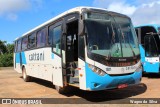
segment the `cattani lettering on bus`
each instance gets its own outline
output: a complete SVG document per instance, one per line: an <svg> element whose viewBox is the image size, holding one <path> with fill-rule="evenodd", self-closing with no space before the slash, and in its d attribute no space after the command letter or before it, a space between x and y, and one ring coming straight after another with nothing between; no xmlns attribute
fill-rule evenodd
<svg viewBox="0 0 160 107"><path fill-rule="evenodd" d="M29 56L29 60L32 61L44 61L44 52L40 53L35 53L37 52L30 54Z"/></svg>

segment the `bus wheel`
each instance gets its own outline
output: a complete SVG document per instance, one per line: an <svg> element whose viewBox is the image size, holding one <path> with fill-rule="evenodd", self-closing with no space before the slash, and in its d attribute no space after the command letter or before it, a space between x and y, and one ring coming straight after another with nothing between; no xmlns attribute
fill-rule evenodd
<svg viewBox="0 0 160 107"><path fill-rule="evenodd" d="M24 66L22 69L22 75L23 79L25 82L29 82L31 79L31 77L26 74L26 70Z"/></svg>
<svg viewBox="0 0 160 107"><path fill-rule="evenodd" d="M67 94L68 92L68 88L66 87L62 87L55 85L55 87L58 92L58 93L63 94Z"/></svg>

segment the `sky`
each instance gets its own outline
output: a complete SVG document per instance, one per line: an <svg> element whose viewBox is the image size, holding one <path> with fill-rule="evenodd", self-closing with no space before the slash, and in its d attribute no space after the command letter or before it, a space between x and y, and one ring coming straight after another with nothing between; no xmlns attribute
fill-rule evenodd
<svg viewBox="0 0 160 107"><path fill-rule="evenodd" d="M113 11L128 15L131 18L134 25L147 24L160 24L160 12L157 10L160 10L160 0L0 0L0 40L6 41L9 43L13 43L14 39L18 37L37 26L52 18L61 13L72 8L79 6L86 6L104 8L108 9L109 11Z"/></svg>

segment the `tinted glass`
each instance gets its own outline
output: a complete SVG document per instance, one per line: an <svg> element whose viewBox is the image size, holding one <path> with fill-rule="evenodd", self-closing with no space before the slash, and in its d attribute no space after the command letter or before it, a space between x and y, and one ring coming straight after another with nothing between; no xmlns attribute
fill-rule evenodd
<svg viewBox="0 0 160 107"><path fill-rule="evenodd" d="M134 55L138 55L140 54L139 49L137 36L132 24L131 20L129 18L117 16L114 16L116 22L118 27L118 30L120 34L121 43L122 45L123 57L129 57L133 55L134 57Z"/></svg>
<svg viewBox="0 0 160 107"><path fill-rule="evenodd" d="M89 13L85 14L85 23L87 30L87 35L88 49L90 53L88 56L91 56L91 54L96 54L101 55L107 57L134 57L132 56L137 55L141 54L139 52L138 42L136 34L130 19L126 17L120 16L114 15L116 16L110 16L112 15L105 13L107 14L95 13Z"/></svg>
<svg viewBox="0 0 160 107"><path fill-rule="evenodd" d="M22 40L22 50L26 50L27 49L28 41L28 37L24 37Z"/></svg>
<svg viewBox="0 0 160 107"><path fill-rule="evenodd" d="M21 51L21 40L19 40L17 46L17 51Z"/></svg>
<svg viewBox="0 0 160 107"><path fill-rule="evenodd" d="M146 57L154 57L158 56L158 48L154 37L152 36L146 36L145 39L145 51Z"/></svg>
<svg viewBox="0 0 160 107"><path fill-rule="evenodd" d="M79 36L79 43L78 48L79 46L79 52L78 50L79 54L79 57L83 59L85 59L85 47L84 36Z"/></svg>
<svg viewBox="0 0 160 107"><path fill-rule="evenodd" d="M35 34L33 34L29 36L28 41L29 41L28 48L34 48L36 46L35 39L36 39Z"/></svg>
<svg viewBox="0 0 160 107"><path fill-rule="evenodd" d="M53 40L53 51L57 53L57 54L61 54L61 50L60 52L61 48L61 44L60 40L61 36L61 26L53 27L52 25L49 29L49 37L52 38L52 41L49 39L50 40L50 44Z"/></svg>
<svg viewBox="0 0 160 107"><path fill-rule="evenodd" d="M37 34L37 47L44 47L46 43L46 32L47 34L46 29L44 29L40 30Z"/></svg>

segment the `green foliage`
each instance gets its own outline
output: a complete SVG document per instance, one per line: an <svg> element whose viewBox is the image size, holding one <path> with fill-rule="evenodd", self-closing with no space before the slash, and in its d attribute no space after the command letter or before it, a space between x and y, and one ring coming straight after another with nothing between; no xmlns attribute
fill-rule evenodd
<svg viewBox="0 0 160 107"><path fill-rule="evenodd" d="M9 54L14 52L14 44L7 44L7 46L6 47Z"/></svg>
<svg viewBox="0 0 160 107"><path fill-rule="evenodd" d="M7 52L7 48L5 44L6 44L6 41L1 41L0 39L0 54L8 53Z"/></svg>
<svg viewBox="0 0 160 107"><path fill-rule="evenodd" d="M8 67L13 66L13 58L14 44L7 44L7 42L5 41L1 41L0 39L0 67Z"/></svg>
<svg viewBox="0 0 160 107"><path fill-rule="evenodd" d="M8 67L13 66L13 53L9 54L6 54L0 55L0 67Z"/></svg>

